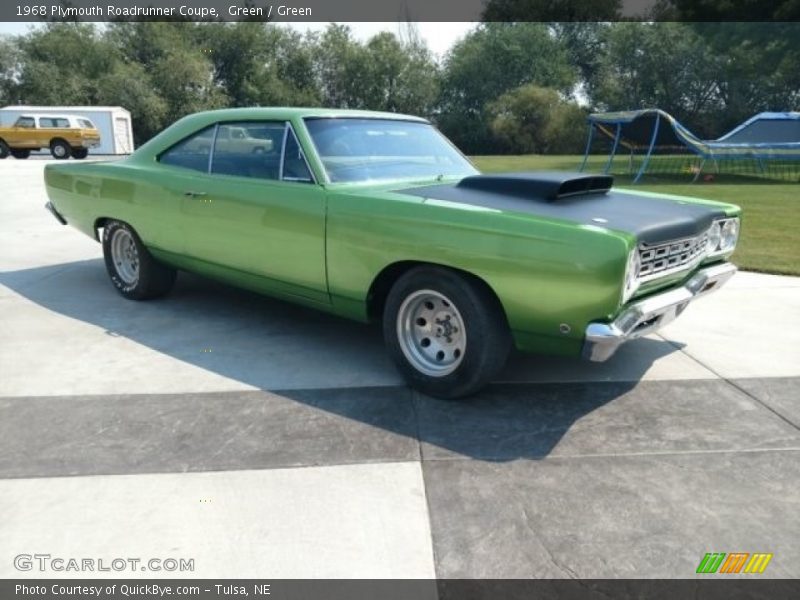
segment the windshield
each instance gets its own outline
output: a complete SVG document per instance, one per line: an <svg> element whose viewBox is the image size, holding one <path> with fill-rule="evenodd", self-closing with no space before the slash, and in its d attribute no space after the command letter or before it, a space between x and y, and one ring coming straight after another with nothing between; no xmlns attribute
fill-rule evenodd
<svg viewBox="0 0 800 600"><path fill-rule="evenodd" d="M306 125L331 182L352 182L463 176L474 175L478 171L429 123L385 119L355 118L314 118L306 120Z"/></svg>

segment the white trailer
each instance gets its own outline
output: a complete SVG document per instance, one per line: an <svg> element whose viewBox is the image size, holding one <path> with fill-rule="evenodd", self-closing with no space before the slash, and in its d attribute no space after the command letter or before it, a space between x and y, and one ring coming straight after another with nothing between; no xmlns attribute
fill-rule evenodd
<svg viewBox="0 0 800 600"><path fill-rule="evenodd" d="M119 155L130 154L133 150L133 137L131 116L129 111L121 107L99 106L7 106L0 109L0 126L11 126L21 114L32 113L62 115L66 114L85 117L91 120L100 132L101 140L100 146L92 150L93 155Z"/></svg>

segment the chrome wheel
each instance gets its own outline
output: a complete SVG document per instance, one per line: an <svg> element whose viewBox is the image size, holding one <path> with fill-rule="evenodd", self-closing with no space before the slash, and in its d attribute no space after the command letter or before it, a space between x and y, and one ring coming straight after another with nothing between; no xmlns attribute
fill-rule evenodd
<svg viewBox="0 0 800 600"><path fill-rule="evenodd" d="M67 151L66 147L61 144L57 144L53 146L53 154L58 158L62 158L66 156L67 152Z"/></svg>
<svg viewBox="0 0 800 600"><path fill-rule="evenodd" d="M111 253L111 257L118 275L126 285L135 285L139 278L139 256L133 236L130 232L124 229L119 229L114 232L110 245Z"/></svg>
<svg viewBox="0 0 800 600"><path fill-rule="evenodd" d="M406 358L416 370L429 376L438 377L446 376L456 370L462 361L465 353L467 338L462 317L455 305L446 296L436 291L427 289L417 291L409 295L403 302L397 314L397 334L400 347Z"/></svg>

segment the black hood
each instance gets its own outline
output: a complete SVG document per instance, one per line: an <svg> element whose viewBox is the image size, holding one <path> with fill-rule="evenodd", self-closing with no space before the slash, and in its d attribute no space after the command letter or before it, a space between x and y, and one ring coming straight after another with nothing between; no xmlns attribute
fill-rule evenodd
<svg viewBox="0 0 800 600"><path fill-rule="evenodd" d="M639 241L650 244L699 235L709 228L714 219L725 217L725 212L719 208L695 204L673 199L643 196L619 191L610 191L613 180L610 176L588 175L580 173L534 173L470 176L454 184L443 184L399 190L400 193L506 211L522 213L625 231L635 235Z"/></svg>

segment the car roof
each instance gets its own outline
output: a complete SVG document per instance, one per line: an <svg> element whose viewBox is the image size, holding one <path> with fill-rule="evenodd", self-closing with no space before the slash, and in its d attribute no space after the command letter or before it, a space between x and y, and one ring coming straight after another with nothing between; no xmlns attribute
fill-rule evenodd
<svg viewBox="0 0 800 600"><path fill-rule="evenodd" d="M90 118L78 115L59 114L41 113L21 113L17 118L51 118L74 119L80 119L91 120Z"/></svg>
<svg viewBox="0 0 800 600"><path fill-rule="evenodd" d="M257 120L266 119L287 120L295 118L373 118L399 120L409 120L421 122L429 122L421 117L390 112L343 109L329 109L317 107L249 107L247 108L236 108L208 111L197 113L192 116L212 117L217 120L248 120L252 119Z"/></svg>

